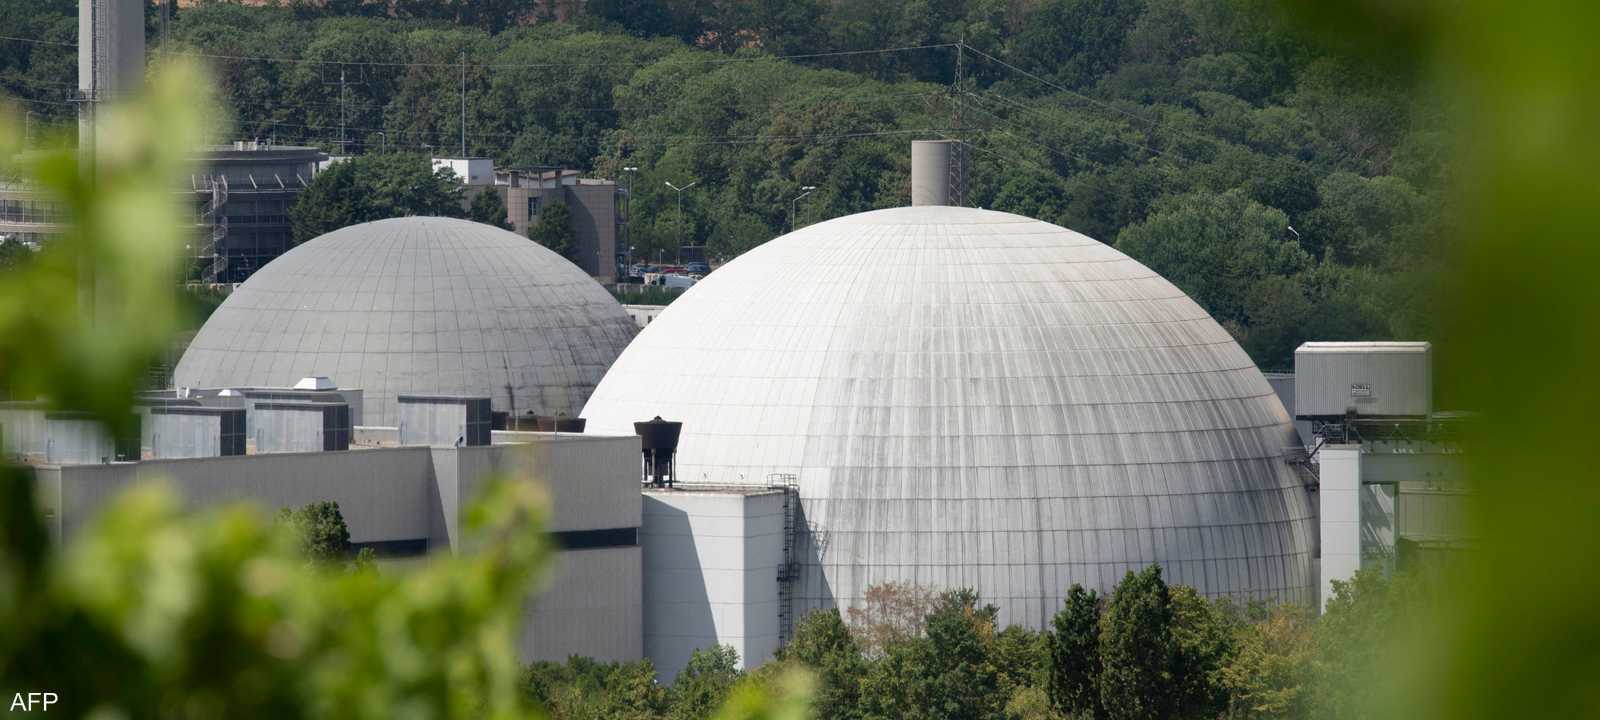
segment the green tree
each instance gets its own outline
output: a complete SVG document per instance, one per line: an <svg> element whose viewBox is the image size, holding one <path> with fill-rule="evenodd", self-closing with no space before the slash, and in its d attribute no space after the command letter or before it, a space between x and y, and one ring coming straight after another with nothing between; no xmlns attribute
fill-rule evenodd
<svg viewBox="0 0 1600 720"><path fill-rule="evenodd" d="M302 554L314 562L329 564L342 564L354 554L347 526L337 502L324 501L309 504L297 509L283 508L278 515L279 522L289 526L296 537L300 539Z"/></svg>
<svg viewBox="0 0 1600 720"><path fill-rule="evenodd" d="M654 666L647 660L605 663L582 657L573 657L564 662L537 662L526 667L524 684L531 699L549 712L555 720L577 720L581 718L601 718L621 720L642 720L660 717L665 705L665 689L656 683Z"/></svg>
<svg viewBox="0 0 1600 720"><path fill-rule="evenodd" d="M1219 717L1228 707L1229 697L1223 673L1234 652L1232 627L1216 605L1199 595L1194 588L1186 585L1173 585L1169 589L1173 619L1171 632L1175 648L1172 683L1176 686L1178 717L1201 719Z"/></svg>
<svg viewBox="0 0 1600 720"><path fill-rule="evenodd" d="M1034 72L1043 74L1058 84L1073 88L1091 87L1098 78L1117 67L1124 50L1124 39L1143 9L1143 3L1138 0L1046 0L1034 7L1014 38L1010 55L1016 63Z"/></svg>
<svg viewBox="0 0 1600 720"><path fill-rule="evenodd" d="M418 155L391 154L357 156L337 163L317 174L289 211L296 243L304 242L336 229L374 220L408 216L463 217L462 188L448 168L432 169L428 158Z"/></svg>
<svg viewBox="0 0 1600 720"><path fill-rule="evenodd" d="M508 221L507 209L499 193L492 188L487 188L476 194L471 202L468 214L469 218L477 222L509 230L511 226Z"/></svg>
<svg viewBox="0 0 1600 720"><path fill-rule="evenodd" d="M1195 193L1161 199L1145 221L1129 226L1118 236L1116 246L1173 282L1211 312L1220 321L1246 323L1245 303L1251 287L1272 275L1291 275L1308 265L1309 259L1288 230L1289 220L1281 211L1262 205L1235 189L1219 195Z"/></svg>
<svg viewBox="0 0 1600 720"><path fill-rule="evenodd" d="M1229 696L1228 716L1232 717L1264 720L1270 718L1302 718L1310 715L1311 667L1315 654L1314 618L1305 607L1280 604L1264 610L1265 616L1236 625L1234 639L1235 651L1221 671Z"/></svg>
<svg viewBox="0 0 1600 720"><path fill-rule="evenodd" d="M680 671L668 693L668 705L665 717L674 720L697 720L709 716L715 708L724 702L740 675L738 668L738 654L732 647L719 645L694 651L684 669Z"/></svg>
<svg viewBox="0 0 1600 720"><path fill-rule="evenodd" d="M1102 670L1100 678L1101 705L1107 718L1121 719L1178 717L1182 709L1179 703L1183 695L1178 679L1177 647L1172 630L1174 615L1168 585L1162 580L1160 566L1152 565L1138 573L1128 572L1111 597L1102 620L1100 647Z"/></svg>
<svg viewBox="0 0 1600 720"><path fill-rule="evenodd" d="M860 712L860 683L867 666L860 650L836 609L812 611L798 623L790 640L779 653L779 659L798 661L813 671L817 680L817 688L813 706L818 717L846 719L858 717Z"/></svg>
<svg viewBox="0 0 1600 720"><path fill-rule="evenodd" d="M1066 717L1091 717L1101 715L1099 682L1100 668L1099 645L1100 599L1095 592L1075 583L1069 590L1064 606L1053 618L1047 638L1049 654L1048 698L1055 711Z"/></svg>
<svg viewBox="0 0 1600 720"><path fill-rule="evenodd" d="M23 264L32 257L33 251L20 240L16 240L8 238L0 238L0 270L2 270Z"/></svg>
<svg viewBox="0 0 1600 720"><path fill-rule="evenodd" d="M569 207L563 201L553 201L543 206L540 210L536 221L529 231L529 238L565 258L572 259L576 249L576 235L572 225L572 215Z"/></svg>
<svg viewBox="0 0 1600 720"><path fill-rule="evenodd" d="M977 594L969 589L942 592L935 610L928 616L926 628L928 654L924 662L927 675L918 679L921 689L913 697L935 717L977 719L999 715L1007 698L1000 693L1000 672L990 661L988 641L994 637L997 608L992 605L979 607Z"/></svg>

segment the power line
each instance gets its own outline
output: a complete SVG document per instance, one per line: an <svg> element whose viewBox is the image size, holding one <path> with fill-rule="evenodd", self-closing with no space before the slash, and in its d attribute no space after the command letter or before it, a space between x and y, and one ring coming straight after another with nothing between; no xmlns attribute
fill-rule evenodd
<svg viewBox="0 0 1600 720"><path fill-rule="evenodd" d="M1155 124L1152 120L1143 117L1087 95L1075 91L1047 80L1032 73L966 45L965 50L969 50L977 55L1003 66L1066 94L1079 98L1087 102L1121 114L1138 121L1150 124Z"/></svg>
<svg viewBox="0 0 1600 720"><path fill-rule="evenodd" d="M755 55L747 57L688 59L663 58L644 60L589 62L499 63L465 63L469 69L519 69L672 65L709 65L768 61L772 60L785 61L906 52L956 47L956 42L923 45L780 55ZM238 55L197 51L173 51L169 54L213 59L286 63L383 67L424 67L456 69L464 63L459 62L435 63L413 62L325 60L276 56ZM1 40L69 47L77 47L77 43L49 41L21 37L0 35Z"/></svg>
<svg viewBox="0 0 1600 720"><path fill-rule="evenodd" d="M77 43L73 42L64 42L44 40L35 38L30 38L4 35L0 35L0 40L4 40L35 44L56 46L69 47L77 47Z"/></svg>

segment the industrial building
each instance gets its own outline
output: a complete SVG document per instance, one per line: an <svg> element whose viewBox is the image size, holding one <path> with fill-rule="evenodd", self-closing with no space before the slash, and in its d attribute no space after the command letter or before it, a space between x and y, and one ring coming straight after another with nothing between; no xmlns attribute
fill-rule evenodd
<svg viewBox="0 0 1600 720"><path fill-rule="evenodd" d="M582 413L593 432L622 433L636 420L658 416L684 422L676 463L676 488L794 486L799 499L789 594L790 614L861 603L867 588L887 581L973 589L1000 608L999 621L1043 629L1073 583L1109 592L1127 571L1160 562L1171 581L1191 585L1207 596L1312 602L1315 595L1316 514L1313 489L1292 464L1298 445L1285 410L1262 374L1223 328L1173 284L1110 247L1064 228L1012 214L949 206L917 205L832 219L775 239L726 264L662 311L616 361ZM913 164L913 197L949 197L917 186L948 181L950 163ZM712 602L744 590L708 580L698 591Z"/></svg>
<svg viewBox="0 0 1600 720"><path fill-rule="evenodd" d="M489 191L499 194L507 210L505 221L516 233L525 237L537 222L541 209L555 202L563 203L570 209L575 245L570 260L590 276L605 284L615 283L622 274L627 250L618 241L627 220L618 203L619 189L614 181L583 177L576 170L496 168L490 158L434 158L434 169L450 169L467 187L463 199L464 207L469 207L478 194Z"/></svg>
<svg viewBox="0 0 1600 720"><path fill-rule="evenodd" d="M253 141L208 149L198 161L205 171L191 177L191 191L196 214L197 240L190 245L195 279L204 283L242 283L266 264L294 247L289 209L314 176L319 163L326 159L326 154L312 147L281 146Z"/></svg>
<svg viewBox="0 0 1600 720"><path fill-rule="evenodd" d="M284 387L308 376L329 376L366 393L365 423L391 426L397 423L399 394L489 396L494 410L512 421L540 416L577 416L591 390L636 332L633 322L605 290L567 260L515 233L459 219L410 217L376 221L339 229L294 248L237 288L207 320L176 367L175 384L181 388Z"/></svg>
<svg viewBox="0 0 1600 720"><path fill-rule="evenodd" d="M209 284L231 284L246 281L254 272L294 246L288 210L312 178L325 154L315 148L273 145L254 141L206 149L195 160L201 171L189 177L186 187L176 188L193 211L194 237L186 247L190 265L189 280ZM0 184L0 236L37 246L62 230L65 214L59 204L23 184Z"/></svg>
<svg viewBox="0 0 1600 720"><path fill-rule="evenodd" d="M1475 418L1469 413L1437 411L1433 408L1431 344L1424 342L1307 342L1297 349L1288 405L1298 421L1309 426L1308 459L1319 481L1321 603L1331 597L1331 581L1348 579L1360 568L1394 569L1402 560L1423 565L1447 561L1451 555L1476 544L1467 520L1475 496L1466 478L1463 430Z"/></svg>
<svg viewBox="0 0 1600 720"><path fill-rule="evenodd" d="M1268 379L1206 310L1150 269L1097 240L1032 218L959 206L966 183L959 144L915 144L911 207L865 212L812 225L773 240L726 264L664 308L623 308L582 269L515 233L456 219L401 218L343 228L287 252L241 285L206 323L177 367L175 388L141 398L139 438L111 438L82 416L49 412L36 403L0 403L0 450L38 466L58 536L68 536L119 487L162 474L196 504L251 498L272 508L336 499L357 542L398 555L457 548L459 507L494 470L512 469L551 485L561 554L556 579L530 606L524 657L650 658L664 681L676 676L697 648L729 644L749 668L772 657L808 610L859 605L870 587L889 582L971 589L1000 608L999 622L1044 629L1074 583L1109 593L1125 574L1159 562L1168 578L1212 597L1316 603L1332 581L1372 562L1391 562L1406 542L1448 548L1466 541L1449 505L1464 497L1454 416L1433 411L1427 344L1309 344L1296 354L1296 373ZM468 188L523 199L523 224L538 216L535 199L585 186L573 176L539 174L537 187L468 158L461 176L505 178ZM495 431L527 415L582 434Z"/></svg>
<svg viewBox="0 0 1600 720"><path fill-rule="evenodd" d="M277 397L209 394L151 406L142 413L147 443L125 462L112 461L114 442L86 417L50 412L33 403L0 403L0 456L33 464L51 534L58 540L72 536L112 499L135 483L157 481L169 484L192 508L247 501L269 510L323 501L337 501L357 548L373 548L381 562L460 548L464 508L494 476L501 473L545 485L551 497L550 530L558 549L542 592L530 598L518 647L524 660L563 660L575 654L613 662L642 658L639 442L638 437L487 431L487 398L405 397L399 404L410 425L396 428L352 426L347 403L304 397L279 387ZM249 437L249 452L226 452L230 434ZM322 444L340 430L343 434L339 445Z"/></svg>

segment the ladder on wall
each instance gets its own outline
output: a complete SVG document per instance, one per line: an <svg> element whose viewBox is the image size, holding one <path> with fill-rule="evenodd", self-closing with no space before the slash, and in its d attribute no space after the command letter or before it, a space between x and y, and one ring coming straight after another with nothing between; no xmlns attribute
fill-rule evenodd
<svg viewBox="0 0 1600 720"><path fill-rule="evenodd" d="M800 502L797 475L792 473L773 473L768 475L768 488L784 491L783 512L783 553L777 570L779 641L780 647L787 644L793 633L794 617L794 585L798 576L797 533L799 522Z"/></svg>

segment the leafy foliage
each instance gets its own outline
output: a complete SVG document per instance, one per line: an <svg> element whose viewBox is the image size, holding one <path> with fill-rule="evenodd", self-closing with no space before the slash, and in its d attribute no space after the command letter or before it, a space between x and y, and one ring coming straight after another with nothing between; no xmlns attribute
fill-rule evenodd
<svg viewBox="0 0 1600 720"><path fill-rule="evenodd" d="M294 238L298 244L346 226L375 220L408 216L463 217L462 188L448 168L434 170L426 156L397 154L365 155L338 162L318 174L296 200L290 211Z"/></svg>
<svg viewBox="0 0 1600 720"><path fill-rule="evenodd" d="M974 145L971 204L1053 221L1121 247L1165 273L1224 323L1260 366L1283 367L1301 340L1431 338L1440 315L1428 300L1449 254L1440 251L1454 230L1443 197L1454 148L1447 111L1415 70L1397 70L1384 53L1348 52L1261 0L1044 0L1026 3L968 2L609 0L567 5L437 0L346 0L279 8L207 3L183 9L173 27L172 50L213 55L221 88L241 133L358 154L385 147L414 153L463 152L518 166L565 166L611 178L632 166L630 241L638 258L675 258L684 243L728 259L785 231L798 187L820 187L794 206L796 225L907 202L907 140L958 136ZM61 116L49 88L71 85L71 48L8 43L0 51L0 81L42 116ZM297 238L361 217L429 212L401 200L372 213L334 201L311 204ZM57 1L24 14L39 37L72 37L71 4ZM682 215L666 182L699 184L683 194Z"/></svg>
<svg viewBox="0 0 1600 720"><path fill-rule="evenodd" d="M1074 584L1069 590L1064 606L1052 619L1051 631L1048 635L1049 659L1048 696L1052 709L1064 716L1095 716L1100 714L1099 677L1101 673L1099 654L1100 599L1095 592Z"/></svg>
<svg viewBox="0 0 1600 720"><path fill-rule="evenodd" d="M570 260L576 249L576 234L573 227L571 210L565 202L554 201L544 205L539 211L537 220L529 230L529 239Z"/></svg>
<svg viewBox="0 0 1600 720"><path fill-rule="evenodd" d="M491 189L484 189L476 194L470 203L467 215L473 221L509 230L511 226L508 220L507 209L504 202L499 193Z"/></svg>

